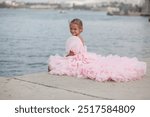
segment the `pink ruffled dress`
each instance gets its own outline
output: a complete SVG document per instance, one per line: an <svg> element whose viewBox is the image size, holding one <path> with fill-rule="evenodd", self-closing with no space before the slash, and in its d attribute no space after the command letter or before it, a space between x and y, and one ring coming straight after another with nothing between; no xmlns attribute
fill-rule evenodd
<svg viewBox="0 0 150 117"><path fill-rule="evenodd" d="M137 58L119 57L121 56L116 55L102 56L95 53L93 53L87 52L87 48L83 44L79 38L80 37L74 36L73 36L69 38L66 43L66 50L68 54L70 51L70 50L74 52L76 54L73 56L63 57L58 55L52 56L50 56L48 61L48 65L50 69L49 73L51 74L60 75L74 76L76 77L87 78L98 81L108 81L110 80L118 82L125 81L123 82L128 81L140 79L143 77L146 72L146 63L141 61L138 61Z"/></svg>

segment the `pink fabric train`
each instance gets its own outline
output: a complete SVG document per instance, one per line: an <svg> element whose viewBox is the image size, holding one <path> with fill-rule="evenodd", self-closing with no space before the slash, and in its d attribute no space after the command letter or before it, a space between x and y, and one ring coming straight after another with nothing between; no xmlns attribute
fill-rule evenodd
<svg viewBox="0 0 150 117"><path fill-rule="evenodd" d="M87 52L86 46L84 46L79 38L80 37L72 36L67 41L66 46L66 50L68 54L70 50L74 52L77 55L65 57L58 56L60 55L50 56L49 58L48 65L50 69L49 73L51 74L62 75L74 76L76 77L87 78L98 81L106 81L110 80L118 82L125 81L123 82L128 81L140 79L143 77L146 72L146 63L144 62L138 61L137 58L119 57L121 56L115 55L110 55L105 57L94 53Z"/></svg>

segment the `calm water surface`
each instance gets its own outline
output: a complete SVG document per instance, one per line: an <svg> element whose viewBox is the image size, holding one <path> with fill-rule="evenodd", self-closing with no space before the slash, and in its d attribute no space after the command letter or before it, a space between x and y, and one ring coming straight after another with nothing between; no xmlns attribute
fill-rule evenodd
<svg viewBox="0 0 150 117"><path fill-rule="evenodd" d="M65 53L65 44L66 40L70 35L68 26L68 22L72 19L77 17L82 19L84 24L84 32L81 34L84 38L85 42L88 47L88 51L94 52L105 56L109 54L132 57L136 57L141 60L145 58L150 58L150 23L148 22L148 18L144 17L134 16L126 17L128 16L107 16L106 13L101 12L85 11L68 11L61 13L58 11L49 10L27 9L0 9L0 76L14 76L19 75L36 72L47 71L47 62L49 55L59 54L63 56Z"/></svg>

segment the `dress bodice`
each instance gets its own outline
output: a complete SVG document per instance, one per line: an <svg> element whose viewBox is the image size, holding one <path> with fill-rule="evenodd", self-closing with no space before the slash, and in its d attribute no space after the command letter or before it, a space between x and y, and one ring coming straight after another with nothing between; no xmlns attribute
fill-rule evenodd
<svg viewBox="0 0 150 117"><path fill-rule="evenodd" d="M87 51L87 47L84 45L83 44L80 39L80 38L76 36L72 36L67 40L66 45L66 51L68 54L71 50L72 51L76 54L81 54L86 52Z"/></svg>

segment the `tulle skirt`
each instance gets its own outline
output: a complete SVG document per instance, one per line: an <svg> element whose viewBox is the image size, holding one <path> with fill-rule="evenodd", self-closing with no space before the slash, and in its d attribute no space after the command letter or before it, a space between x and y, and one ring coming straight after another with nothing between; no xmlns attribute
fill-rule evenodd
<svg viewBox="0 0 150 117"><path fill-rule="evenodd" d="M113 55L105 56L98 55L94 53L87 53L83 54L79 54L74 56L64 57L58 55L52 56L50 56L48 62L48 66L50 70L49 72L50 74L61 75L73 76L83 78L87 78L98 81L110 81L110 80L118 82L123 82L140 79L143 78L143 77L146 72L146 63L138 60L137 58L121 57L117 55Z"/></svg>

